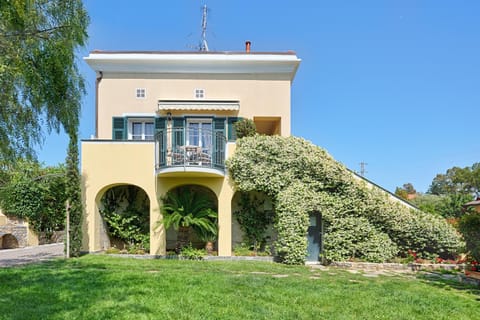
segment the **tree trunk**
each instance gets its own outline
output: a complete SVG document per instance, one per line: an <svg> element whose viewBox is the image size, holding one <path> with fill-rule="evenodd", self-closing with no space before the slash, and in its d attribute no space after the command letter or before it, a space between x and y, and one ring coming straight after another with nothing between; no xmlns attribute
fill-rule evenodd
<svg viewBox="0 0 480 320"><path fill-rule="evenodd" d="M179 227L179 229L177 235L177 250L180 252L183 248L184 247L188 245L189 236L190 234L190 228L188 227Z"/></svg>

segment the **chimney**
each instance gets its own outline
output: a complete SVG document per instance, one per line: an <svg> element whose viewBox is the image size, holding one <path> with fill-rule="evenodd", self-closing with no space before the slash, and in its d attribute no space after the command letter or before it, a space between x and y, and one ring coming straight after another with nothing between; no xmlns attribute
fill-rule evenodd
<svg viewBox="0 0 480 320"><path fill-rule="evenodd" d="M247 40L245 43L246 47L245 46L246 53L250 53L251 43L251 42Z"/></svg>

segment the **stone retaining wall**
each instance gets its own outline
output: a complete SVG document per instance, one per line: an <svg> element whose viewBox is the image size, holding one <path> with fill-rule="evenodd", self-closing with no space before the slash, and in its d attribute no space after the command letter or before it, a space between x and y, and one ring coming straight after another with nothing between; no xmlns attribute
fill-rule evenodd
<svg viewBox="0 0 480 320"><path fill-rule="evenodd" d="M8 224L6 225L0 226L0 233L1 233L5 235L11 234L14 238L15 237L18 243L18 247L23 247L27 246L28 236L28 230L27 226L21 225L16 225ZM9 243L5 243L5 236L2 245L2 247L9 247L12 245Z"/></svg>
<svg viewBox="0 0 480 320"><path fill-rule="evenodd" d="M334 262L329 265L336 267L347 269L359 270L378 271L386 270L387 271L406 271L435 270L458 270L462 271L466 268L464 264L423 264L411 263L407 264L389 263L378 263L356 262Z"/></svg>

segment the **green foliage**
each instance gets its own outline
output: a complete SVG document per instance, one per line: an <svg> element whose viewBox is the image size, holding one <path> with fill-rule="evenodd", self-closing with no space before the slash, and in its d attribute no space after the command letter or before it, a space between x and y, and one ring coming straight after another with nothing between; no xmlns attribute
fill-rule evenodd
<svg viewBox="0 0 480 320"><path fill-rule="evenodd" d="M67 198L69 207L70 233L69 249L71 257L79 257L82 246L82 215L83 211L82 204L80 180L79 166L77 129L69 131L69 143L66 161L66 171L65 194Z"/></svg>
<svg viewBox="0 0 480 320"><path fill-rule="evenodd" d="M194 248L190 243L189 245L185 246L181 249L180 256L181 258L189 260L202 260L205 255L207 255L206 251L207 250Z"/></svg>
<svg viewBox="0 0 480 320"><path fill-rule="evenodd" d="M389 238L387 234L381 232L364 217L356 217L349 216L336 219L327 226L328 232L325 236L324 258L330 261L341 261L350 258L359 258L373 262L383 262L389 260L397 254L398 248L394 242Z"/></svg>
<svg viewBox="0 0 480 320"><path fill-rule="evenodd" d="M55 231L64 230L66 191L65 169L63 166L49 167L45 167L35 161L19 161L5 173L3 184L0 188L0 205L5 214L24 219L28 221L35 231L40 232L45 232L48 238Z"/></svg>
<svg viewBox="0 0 480 320"><path fill-rule="evenodd" d="M411 200L411 202L419 207L422 211L427 212L441 216L448 219L453 218L458 218L462 216L473 208L466 209L462 206L466 203L472 200L472 196L469 194L454 193L456 194L439 195L429 194L419 194L416 198Z"/></svg>
<svg viewBox="0 0 480 320"><path fill-rule="evenodd" d="M467 249L470 253L470 254L476 261L480 261L480 213L473 213L471 214L467 214L462 217L459 222L459 228L465 239Z"/></svg>
<svg viewBox="0 0 480 320"><path fill-rule="evenodd" d="M274 202L277 216L275 226L278 233L276 248L278 255L285 264L300 264L305 262L307 244L306 239L310 213L315 211L320 212L325 223L324 234L324 245L326 258L344 260L354 257L372 261L382 261L387 260L410 249L421 255L430 256L434 254L446 255L455 253L462 245L459 237L455 230L442 219L410 208L393 200L383 191L369 185L361 179L356 177L342 165L334 160L326 151L300 138L272 136L256 136L238 141L236 152L227 162L228 170L238 190L246 192L251 191L265 192Z"/></svg>
<svg viewBox="0 0 480 320"><path fill-rule="evenodd" d="M190 229L192 229L198 236L207 241L216 238L218 233L217 220L218 216L217 212L213 210L214 204L211 198L208 194L204 193L189 186L183 186L170 191L161 199L163 203L161 210L163 218L157 222L157 227L163 225L166 230L172 227L179 232L178 246L180 250L186 245L189 237Z"/></svg>
<svg viewBox="0 0 480 320"><path fill-rule="evenodd" d="M34 1L16 0L14 1L2 1L0 7L0 89L0 159L12 159L22 156L34 156L34 145L43 142L43 130L60 132L61 126L68 133L78 128L81 98L84 93L84 82L75 63L75 50L86 43L89 19L81 0L70 0Z"/></svg>
<svg viewBox="0 0 480 320"><path fill-rule="evenodd" d="M475 163L471 166L462 168L458 167L453 167L447 170L445 174L438 174L433 180L431 185L430 185L428 193L440 195L446 195L459 193L464 194L471 194L475 193L478 195L480 191L480 163Z"/></svg>
<svg viewBox="0 0 480 320"><path fill-rule="evenodd" d="M245 236L244 241L256 252L266 243L266 232L268 227L274 220L274 212L271 210L264 210L264 200L260 200L257 196L251 193L241 192L239 202L239 211L233 212Z"/></svg>
<svg viewBox="0 0 480 320"><path fill-rule="evenodd" d="M411 183L405 183L401 188L399 187L396 188L395 193L398 196L406 200L408 200L408 195L414 195L416 194L416 190L415 189Z"/></svg>
<svg viewBox="0 0 480 320"><path fill-rule="evenodd" d="M255 136L257 132L256 131L256 126L253 120L249 119L242 119L234 123L235 133L236 131L237 138L250 137Z"/></svg>
<svg viewBox="0 0 480 320"><path fill-rule="evenodd" d="M135 249L140 248L148 251L150 246L149 216L150 218L148 199L142 190L134 186L118 186L107 191L102 199L102 203L103 209L100 211L106 223L109 235L123 241L131 248Z"/></svg>

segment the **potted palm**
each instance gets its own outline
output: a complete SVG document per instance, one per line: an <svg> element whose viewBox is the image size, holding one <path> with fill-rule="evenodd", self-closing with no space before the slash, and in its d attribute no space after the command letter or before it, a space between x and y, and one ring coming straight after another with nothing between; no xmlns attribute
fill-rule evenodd
<svg viewBox="0 0 480 320"><path fill-rule="evenodd" d="M188 187L181 187L167 193L162 199L163 204L161 208L163 219L157 222L157 227L163 225L166 230L172 226L177 232L177 250L181 251L188 243L192 229L200 237L207 235L210 237L217 234L217 224L216 222L218 215L212 208L213 204L212 200L205 194L194 190Z"/></svg>

